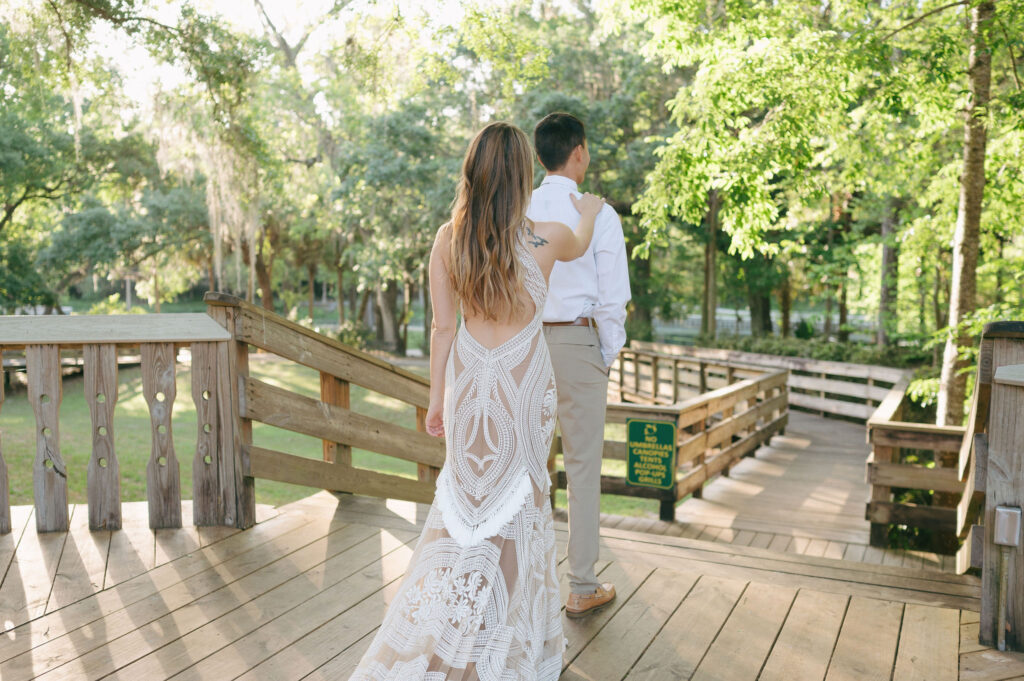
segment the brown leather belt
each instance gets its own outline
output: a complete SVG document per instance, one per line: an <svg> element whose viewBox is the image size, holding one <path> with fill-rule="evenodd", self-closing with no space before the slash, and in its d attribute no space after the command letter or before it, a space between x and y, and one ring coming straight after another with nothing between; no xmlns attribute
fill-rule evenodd
<svg viewBox="0 0 1024 681"><path fill-rule="evenodd" d="M558 322L543 322L543 326L548 326L552 327L559 326L572 326L591 327L596 328L596 322L591 317L579 317L572 321Z"/></svg>

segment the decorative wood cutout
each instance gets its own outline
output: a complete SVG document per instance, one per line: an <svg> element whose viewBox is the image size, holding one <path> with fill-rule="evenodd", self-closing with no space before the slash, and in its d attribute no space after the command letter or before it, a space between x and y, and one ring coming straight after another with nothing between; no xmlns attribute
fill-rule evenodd
<svg viewBox="0 0 1024 681"><path fill-rule="evenodd" d="M175 374L176 351L173 343L143 343L141 347L143 386L145 398L149 406L151 419L152 445L151 457L147 465L147 491L150 529L181 528L180 472L173 445L171 419L173 404L176 395Z"/></svg>
<svg viewBox="0 0 1024 681"><path fill-rule="evenodd" d="M33 481L37 532L67 531L69 527L69 516L67 502L67 471L59 451L59 407L62 396L61 374L59 345L31 345L26 348L26 363L28 382L28 394L36 419L36 455L33 468Z"/></svg>
<svg viewBox="0 0 1024 681"><path fill-rule="evenodd" d="M196 408L198 429L196 450L193 461L193 524L197 526L219 525L223 523L223 512L219 486L220 453L219 449L220 435L220 424L218 416L217 354L218 343L192 343L192 395Z"/></svg>
<svg viewBox="0 0 1024 681"><path fill-rule="evenodd" d="M87 470L87 491L90 530L110 530L121 529L122 523L119 478L119 465L115 452L114 442L113 415L118 396L117 365L117 347L112 344L88 344L83 349L85 396L90 409L92 429L92 452Z"/></svg>

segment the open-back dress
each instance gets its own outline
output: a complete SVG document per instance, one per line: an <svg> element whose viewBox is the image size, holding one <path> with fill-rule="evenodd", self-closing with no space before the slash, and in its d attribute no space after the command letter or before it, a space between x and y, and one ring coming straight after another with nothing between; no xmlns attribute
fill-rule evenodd
<svg viewBox="0 0 1024 681"><path fill-rule="evenodd" d="M444 418L447 455L437 483L435 498L403 581L371 645L352 676L352 681L555 681L560 673L564 647L555 556L555 540L549 498L550 479L546 464L555 425L557 399L553 372L541 325L548 284L536 260L521 238L515 247L525 274L524 283L536 309L531 321L513 337L491 349L476 341L462 321L446 364Z"/></svg>

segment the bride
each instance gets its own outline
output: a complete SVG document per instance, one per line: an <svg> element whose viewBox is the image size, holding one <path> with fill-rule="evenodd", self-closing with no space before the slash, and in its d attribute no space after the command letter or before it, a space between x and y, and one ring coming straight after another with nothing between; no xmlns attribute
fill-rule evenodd
<svg viewBox="0 0 1024 681"><path fill-rule="evenodd" d="M351 680L496 681L554 681L560 674L564 646L549 494L550 480L546 465L555 424L557 401L551 363L540 324L553 262L577 259L587 250L603 200L589 194L573 201L581 217L575 233L562 223L533 223L525 217L533 186L533 155L526 134L509 123L488 124L472 141L466 153L450 221L439 229L430 256L429 273L434 319L431 335L431 391L426 423L428 433L446 438L447 454L427 520L402 583L372 643L353 674ZM456 310L462 312L463 324L456 333Z"/></svg>

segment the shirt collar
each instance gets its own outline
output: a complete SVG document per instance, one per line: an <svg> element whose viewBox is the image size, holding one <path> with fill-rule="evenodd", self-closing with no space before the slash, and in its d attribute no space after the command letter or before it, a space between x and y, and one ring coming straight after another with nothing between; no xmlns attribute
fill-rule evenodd
<svg viewBox="0 0 1024 681"><path fill-rule="evenodd" d="M570 178L560 175L553 175L547 174L541 183L541 185L552 184L566 187L573 191L578 191L578 187L576 182Z"/></svg>

